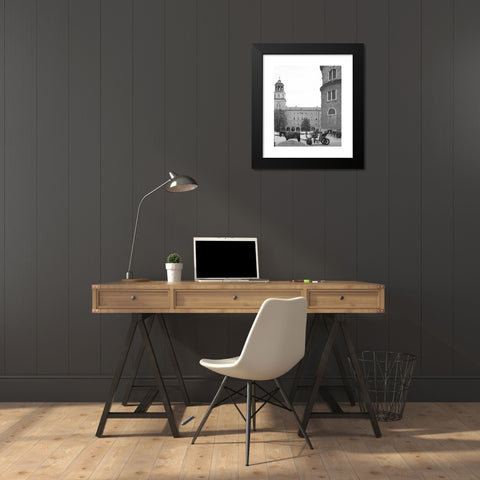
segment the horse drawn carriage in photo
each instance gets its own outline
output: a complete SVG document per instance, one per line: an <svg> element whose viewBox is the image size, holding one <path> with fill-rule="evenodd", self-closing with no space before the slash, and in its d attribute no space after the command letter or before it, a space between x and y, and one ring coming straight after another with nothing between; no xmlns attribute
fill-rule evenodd
<svg viewBox="0 0 480 480"><path fill-rule="evenodd" d="M291 139L296 139L299 143L300 141L300 131L288 130L284 130L286 131L281 131L279 135L285 137L286 142L287 141Z"/></svg>
<svg viewBox="0 0 480 480"><path fill-rule="evenodd" d="M325 136L329 133L327 131L323 132L320 131L316 129L310 135L309 137L307 134L307 138L306 141L307 145L311 145L315 143L319 142L323 145L330 145L330 140Z"/></svg>

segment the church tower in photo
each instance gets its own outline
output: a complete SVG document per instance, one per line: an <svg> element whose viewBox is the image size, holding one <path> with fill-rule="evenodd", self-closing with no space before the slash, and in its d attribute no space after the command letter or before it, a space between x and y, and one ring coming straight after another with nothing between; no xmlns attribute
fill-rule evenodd
<svg viewBox="0 0 480 480"><path fill-rule="evenodd" d="M284 115L284 120L280 123L284 124L282 130L291 131L300 131L305 121L309 126L308 130L320 129L320 123L321 109L318 107L303 107L293 106L287 107L286 95L283 84L280 78L275 84L274 97L274 107L275 115Z"/></svg>
<svg viewBox="0 0 480 480"><path fill-rule="evenodd" d="M274 107L277 111L277 109L281 110L285 110L286 106L286 100L285 95L284 86L279 77L279 80L275 83L274 102Z"/></svg>

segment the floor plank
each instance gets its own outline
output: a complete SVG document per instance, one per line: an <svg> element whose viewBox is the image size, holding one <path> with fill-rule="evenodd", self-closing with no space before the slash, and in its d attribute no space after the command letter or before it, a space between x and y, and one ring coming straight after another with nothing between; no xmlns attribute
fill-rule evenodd
<svg viewBox="0 0 480 480"><path fill-rule="evenodd" d="M41 429L38 429L34 437L31 430L29 437L31 439L30 446L22 449L22 455L7 468L4 471L3 478L14 478L17 480L25 480L44 463L45 459L51 456L60 446L65 441L71 438L72 433L75 433L86 420L85 410L80 406L60 406L55 409L55 421L51 421Z"/></svg>
<svg viewBox="0 0 480 480"><path fill-rule="evenodd" d="M165 419L109 419L104 438L94 437L103 406L99 403L17 403L0 403L0 479L5 480L145 480L208 479L212 480L291 479L357 479L402 480L427 479L480 480L480 403L408 403L403 420L381 424L382 438L375 438L369 422L363 419L312 419L307 427L315 450L310 450L297 434L297 427L291 413L268 405L258 413L257 431L252 432L250 459L252 465L245 467L245 422L231 404L225 404L215 409L195 444L191 446L191 438L206 410L206 405L185 407L179 404L173 406L175 420L179 426L180 438L172 438ZM182 426L181 422L190 416L194 419ZM300 417L304 406L296 405ZM162 407L153 405L154 410Z"/></svg>
<svg viewBox="0 0 480 480"><path fill-rule="evenodd" d="M240 477L238 468L240 459L244 454L244 448L240 449L240 444L243 440L243 436L238 432L241 426L240 421L241 417L233 405L227 404L218 409L219 416L217 422L217 435L215 435L215 440L210 470L210 480L236 480Z"/></svg>

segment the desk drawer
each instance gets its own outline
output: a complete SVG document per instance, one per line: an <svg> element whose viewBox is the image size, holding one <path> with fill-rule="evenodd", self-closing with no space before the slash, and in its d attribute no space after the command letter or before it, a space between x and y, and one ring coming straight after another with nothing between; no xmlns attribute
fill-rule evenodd
<svg viewBox="0 0 480 480"><path fill-rule="evenodd" d="M217 309L248 308L259 308L265 299L270 298L291 298L303 295L301 290L266 290L260 291L239 289L238 291L234 290L179 290L175 291L175 308L182 309Z"/></svg>
<svg viewBox="0 0 480 480"><path fill-rule="evenodd" d="M381 304L380 298L378 290L359 290L355 291L331 290L312 290L308 292L308 303L310 308L314 308L351 309L375 309L384 308Z"/></svg>
<svg viewBox="0 0 480 480"><path fill-rule="evenodd" d="M134 290L99 290L97 294L98 309L117 309L134 310L146 308L147 309L151 309L168 308L169 304L169 291L167 290L162 291Z"/></svg>

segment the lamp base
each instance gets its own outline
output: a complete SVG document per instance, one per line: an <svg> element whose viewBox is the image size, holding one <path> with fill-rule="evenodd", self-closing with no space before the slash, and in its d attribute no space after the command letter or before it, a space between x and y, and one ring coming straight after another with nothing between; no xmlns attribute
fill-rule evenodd
<svg viewBox="0 0 480 480"><path fill-rule="evenodd" d="M149 282L150 280L146 278L124 278L123 277L122 282Z"/></svg>

